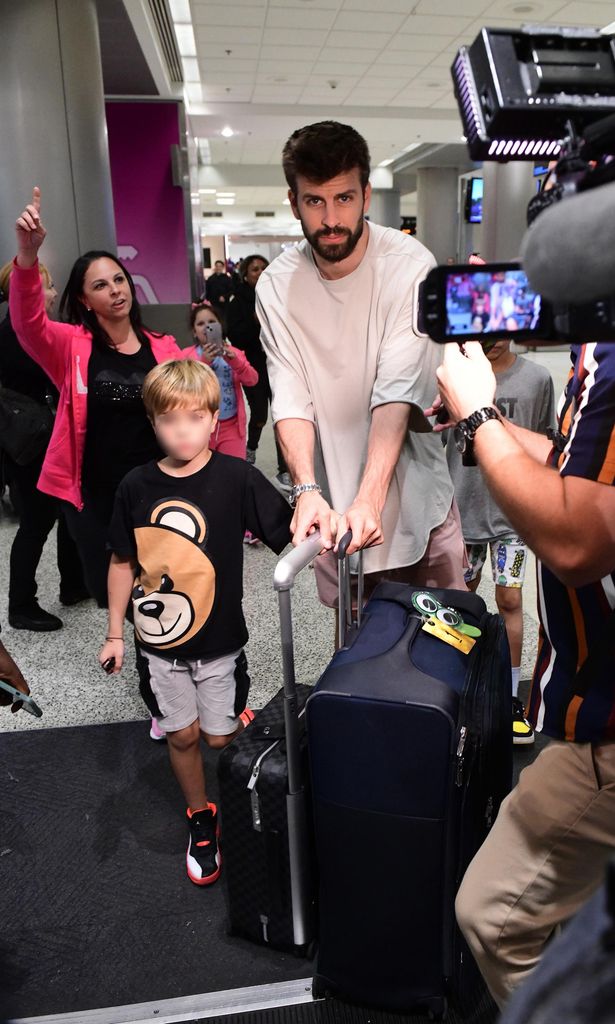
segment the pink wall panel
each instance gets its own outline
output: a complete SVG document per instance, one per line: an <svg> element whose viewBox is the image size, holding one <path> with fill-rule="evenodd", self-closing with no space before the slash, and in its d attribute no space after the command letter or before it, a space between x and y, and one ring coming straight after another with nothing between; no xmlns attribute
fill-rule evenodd
<svg viewBox="0 0 615 1024"><path fill-rule="evenodd" d="M182 187L172 185L171 146L179 143L178 104L171 102L107 102L106 108L118 254L134 278L139 301L145 303L181 303L190 301L190 282Z"/></svg>

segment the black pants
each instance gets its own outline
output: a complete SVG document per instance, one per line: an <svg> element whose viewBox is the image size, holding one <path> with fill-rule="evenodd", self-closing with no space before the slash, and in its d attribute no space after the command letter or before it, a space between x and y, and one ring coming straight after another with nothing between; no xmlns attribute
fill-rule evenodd
<svg viewBox="0 0 615 1024"><path fill-rule="evenodd" d="M19 526L11 547L9 581L9 611L15 613L28 610L36 600L37 588L36 573L43 549L48 536L57 519L57 562L60 579L60 594L82 591L84 586L82 566L77 548L70 535L59 501L37 489L42 462L42 457L23 467L7 459L7 471L10 481L11 494L15 509L19 517Z"/></svg>
<svg viewBox="0 0 615 1024"><path fill-rule="evenodd" d="M250 412L247 439L247 448L253 451L257 450L262 432L268 417L268 410L272 395L269 381L265 359L256 361L254 357L249 357L252 363L258 371L259 379L256 385L244 389ZM287 467L276 435L275 440L279 473L287 472Z"/></svg>
<svg viewBox="0 0 615 1024"><path fill-rule="evenodd" d="M78 549L83 567L85 583L90 594L96 601L99 607L104 608L108 607L107 588L107 581L110 553L107 549L107 535L112 514L115 495L115 491L87 492L83 490L84 508L80 511L73 505L67 502L62 503L69 531Z"/></svg>
<svg viewBox="0 0 615 1024"><path fill-rule="evenodd" d="M108 607L107 577L111 553L107 550L107 536L113 510L115 491L90 492L83 490L84 508L80 511L68 503L63 503L69 528L77 546L83 563L86 587L100 608ZM141 696L151 714L159 716L160 712L150 684L149 664L141 653L135 639L136 665L139 677L139 688ZM132 623L132 608L130 604L127 610L127 617Z"/></svg>

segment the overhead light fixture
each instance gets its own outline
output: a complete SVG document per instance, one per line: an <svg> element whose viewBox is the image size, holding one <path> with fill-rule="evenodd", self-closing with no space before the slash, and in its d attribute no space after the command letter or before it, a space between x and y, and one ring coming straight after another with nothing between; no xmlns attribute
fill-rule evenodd
<svg viewBox="0 0 615 1024"><path fill-rule="evenodd" d="M235 192L227 192L217 191L216 193L219 198L235 198L236 194Z"/></svg>
<svg viewBox="0 0 615 1024"><path fill-rule="evenodd" d="M189 0L169 0L169 5L173 21L178 22L191 23L191 16Z"/></svg>
<svg viewBox="0 0 615 1024"><path fill-rule="evenodd" d="M235 199L230 197L224 198L217 197L216 202L219 205L232 205L235 203Z"/></svg>
<svg viewBox="0 0 615 1024"><path fill-rule="evenodd" d="M394 162L394 158L391 158L383 160L376 166L381 167L387 167L393 163Z"/></svg>
<svg viewBox="0 0 615 1024"><path fill-rule="evenodd" d="M221 131L221 135L225 138L231 138L235 134L233 129L227 125Z"/></svg>
<svg viewBox="0 0 615 1024"><path fill-rule="evenodd" d="M192 24L176 24L174 26L179 50L182 57L196 57L197 53L195 39Z"/></svg>
<svg viewBox="0 0 615 1024"><path fill-rule="evenodd" d="M615 34L615 20L600 30L602 34L608 35Z"/></svg>

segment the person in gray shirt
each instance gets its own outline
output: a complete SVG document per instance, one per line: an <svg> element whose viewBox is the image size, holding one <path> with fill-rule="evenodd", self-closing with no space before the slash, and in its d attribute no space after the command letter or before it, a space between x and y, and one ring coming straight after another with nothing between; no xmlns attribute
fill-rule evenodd
<svg viewBox="0 0 615 1024"><path fill-rule="evenodd" d="M497 606L506 626L511 654L513 693L513 743L525 745L534 743L534 731L526 718L522 702L517 698L523 637L522 589L527 558L527 548L495 502L488 489L478 466L463 466L451 432L447 432L446 455L460 513L469 566L464 576L469 589L475 590L478 586L489 548ZM552 378L545 368L511 352L509 339L495 343L486 353L492 365L497 380L496 405L502 415L516 424L544 434L554 421L554 399Z"/></svg>

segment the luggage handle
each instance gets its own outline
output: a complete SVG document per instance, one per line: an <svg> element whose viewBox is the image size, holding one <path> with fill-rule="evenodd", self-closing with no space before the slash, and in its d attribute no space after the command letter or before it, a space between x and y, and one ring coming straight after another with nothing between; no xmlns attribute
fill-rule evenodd
<svg viewBox="0 0 615 1024"><path fill-rule="evenodd" d="M352 540L352 531L348 530L339 541L337 554L338 562L338 636L340 648L345 644L353 627L358 629L361 624L363 600L364 577L363 566L363 549L358 550L357 611L356 620L353 621L351 578L349 560L346 556L347 550Z"/></svg>
<svg viewBox="0 0 615 1024"><path fill-rule="evenodd" d="M273 587L278 594L281 640L284 699L284 721L288 776L288 791L291 796L302 791L302 780L294 655L291 604L291 591L298 573L313 561L322 549L322 541L319 533L315 532L294 548L277 563L274 572Z"/></svg>

